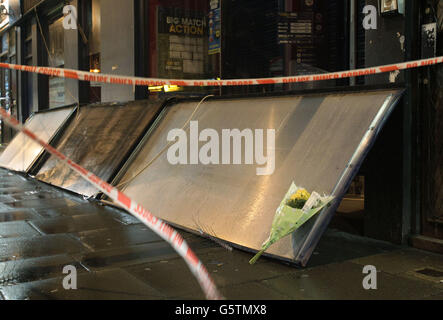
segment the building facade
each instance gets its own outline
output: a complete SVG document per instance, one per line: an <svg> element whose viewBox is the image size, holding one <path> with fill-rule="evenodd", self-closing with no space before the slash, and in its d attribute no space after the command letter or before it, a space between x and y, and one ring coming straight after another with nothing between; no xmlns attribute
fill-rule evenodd
<svg viewBox="0 0 443 320"><path fill-rule="evenodd" d="M442 55L443 1L330 0L253 0L75 0L69 1L39 0L1 1L5 7L0 20L1 61L26 65L61 67L109 74L181 79L232 79L285 76L338 71L388 64ZM441 250L433 239L443 239L442 134L443 118L443 66L438 66L391 74L387 74L307 84L217 88L137 87L82 82L8 70L0 70L1 105L24 122L34 112L66 105L144 99L161 95L250 94L286 91L347 90L350 86L362 90L375 87L398 86L406 89L402 102L390 119L379 140L369 155L350 191L355 196L364 196L364 214L360 218L360 233L366 236L403 244L409 242L418 247ZM68 18L63 9L69 4L75 8L77 28L64 28L64 20ZM2 142L7 143L14 134L2 125Z"/></svg>

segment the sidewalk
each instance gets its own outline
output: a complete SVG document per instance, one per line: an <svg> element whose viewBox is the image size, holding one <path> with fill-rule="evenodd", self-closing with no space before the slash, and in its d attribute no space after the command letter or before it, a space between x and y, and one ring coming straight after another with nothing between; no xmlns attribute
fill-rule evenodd
<svg viewBox="0 0 443 320"><path fill-rule="evenodd" d="M0 169L0 299L204 299L198 285L184 263L167 244L134 218L122 211L95 203L41 183ZM209 270L220 290L229 299L439 299L443 299L443 276L437 272L443 270L443 256L354 236L330 229L323 238L307 269L298 269L273 260L261 259L254 267L248 264L251 254L236 250L230 252L207 240L182 232L184 236ZM378 268L378 290L367 291L362 288L363 267L370 264ZM78 272L78 290L64 290L62 284L64 276L62 270L65 265L74 265Z"/></svg>

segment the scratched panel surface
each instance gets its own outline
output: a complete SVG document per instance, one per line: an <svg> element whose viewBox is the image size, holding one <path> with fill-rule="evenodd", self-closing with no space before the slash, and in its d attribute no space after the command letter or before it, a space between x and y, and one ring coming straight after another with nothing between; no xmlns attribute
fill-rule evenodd
<svg viewBox="0 0 443 320"><path fill-rule="evenodd" d="M205 129L214 129L221 135L223 129L276 129L275 154L275 172L268 176L257 176L257 165L170 165L166 151L145 170L146 165L152 161L167 144L167 135L173 129L182 128L195 109L197 102L185 102L167 107L164 116L132 162L121 181L125 193L163 219L187 229L206 231L213 236L249 249L258 250L268 237L276 210L293 180L297 185L322 193L331 193L344 172L346 167L380 109L397 91L393 89L358 93L343 93L223 100L210 100L205 102L192 119L198 121L200 132ZM269 253L284 259L293 259L299 243L293 243L290 236L270 248Z"/></svg>
<svg viewBox="0 0 443 320"><path fill-rule="evenodd" d="M0 166L16 171L27 172L43 152L43 148L38 144L34 142L23 134L19 133L0 156ZM40 138L46 142L50 142L72 113L75 107L70 108L63 108L35 114L27 120L25 127L35 133Z"/></svg>
<svg viewBox="0 0 443 320"><path fill-rule="evenodd" d="M74 161L106 181L112 178L122 163L142 136L149 125L158 113L162 105L163 101L140 101L123 104L107 104L93 105L80 108L79 113L68 127L57 146L57 149ZM97 193L97 189L84 180L77 174L51 156L38 172L37 178L46 182L86 196L92 196Z"/></svg>

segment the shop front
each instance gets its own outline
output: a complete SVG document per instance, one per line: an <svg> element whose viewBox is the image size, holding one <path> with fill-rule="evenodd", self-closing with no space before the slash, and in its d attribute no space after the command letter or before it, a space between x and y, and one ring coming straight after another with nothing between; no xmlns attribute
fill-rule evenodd
<svg viewBox="0 0 443 320"><path fill-rule="evenodd" d="M209 95L221 95L220 102L210 102L218 113L201 114L201 121L207 121L222 130L223 124L246 129L260 123L286 129L279 161L286 171L277 171L280 178L267 186L279 185L273 191L265 186L267 179L256 180L223 171L215 178L204 169L197 167L176 174L183 177L193 173L186 182L189 190L177 183L171 189L198 194L198 185L206 185L207 189L217 185L229 194L228 186L251 188L247 181L255 181L258 193L266 188L269 197L260 204L252 201L253 195L245 195L248 200L232 203L233 208L242 208L243 217L251 205L259 216L260 205L268 211L279 202L275 190L285 191L290 184L285 173L291 171L290 162L304 171L300 179L310 187L309 176L315 176L322 192L338 192L340 200L335 211L310 224L305 233L302 247L297 246L297 252L287 253L288 246L277 250L274 255L304 262L321 234L329 224L344 231L400 244L412 243L417 246L436 250L431 238L441 238L441 139L441 66L381 74L306 83L267 84L258 86L202 87L160 86L140 87L80 82L29 74L18 75L17 111L23 121L33 112L73 103L113 102L174 97L198 101ZM96 73L175 79L243 79L315 74L377 66L441 55L441 43L429 40L433 24L439 40L443 8L435 1L422 2L362 0L344 1L290 0L243 1L225 0L137 0L124 2L115 0L79 0L71 2L78 8L78 30L63 30L63 8L52 1L45 1L32 10L23 11L23 18L8 31L18 42L17 59L12 52L10 39L8 59L30 65L46 65L84 70ZM239 237L243 229L230 234L224 226L229 221L218 216L202 218L204 224L217 223L209 228L217 231L216 237L255 250L262 238ZM292 155L292 148L308 149L317 140L323 141L331 162L322 164L317 171L309 166L322 158L317 154L307 164ZM198 231L189 207L189 215L177 217L170 210L154 203L160 213L164 211L167 219L188 229ZM377 120L377 140L371 140L370 148L358 149L371 123ZM365 28L369 13L368 6L376 8L376 28ZM236 107L227 103L232 98L255 106ZM320 172L336 177L323 187ZM330 146L322 137L342 134ZM186 120L187 108L181 104L175 108ZM332 165L333 161L343 155L345 149L350 153L347 158ZM164 172L167 182L169 169L162 167L156 173ZM357 164L350 161L359 149ZM210 203L224 204L216 196ZM264 104L282 100L267 109ZM177 119L163 118L168 125ZM311 140L301 144L308 132ZM156 177L147 176L145 181L155 181ZM283 97L292 97L294 105L287 101ZM187 204L178 202L177 211ZM12 76L2 78L14 83ZM190 181L196 182L195 188L189 187ZM342 126L337 122L341 115L343 119ZM167 186L158 185L158 192ZM289 175L295 179L299 172Z"/></svg>

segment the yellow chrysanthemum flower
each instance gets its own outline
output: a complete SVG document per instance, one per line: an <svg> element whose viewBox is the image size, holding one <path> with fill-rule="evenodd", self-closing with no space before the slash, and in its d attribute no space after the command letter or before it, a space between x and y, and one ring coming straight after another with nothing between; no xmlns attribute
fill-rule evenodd
<svg viewBox="0 0 443 320"><path fill-rule="evenodd" d="M296 193L291 196L287 203L290 207L297 209L302 209L306 202L307 202L311 195L306 189L299 189Z"/></svg>
<svg viewBox="0 0 443 320"><path fill-rule="evenodd" d="M306 201L310 198L311 194L305 189L299 189L295 194L291 196L291 200L304 200Z"/></svg>

